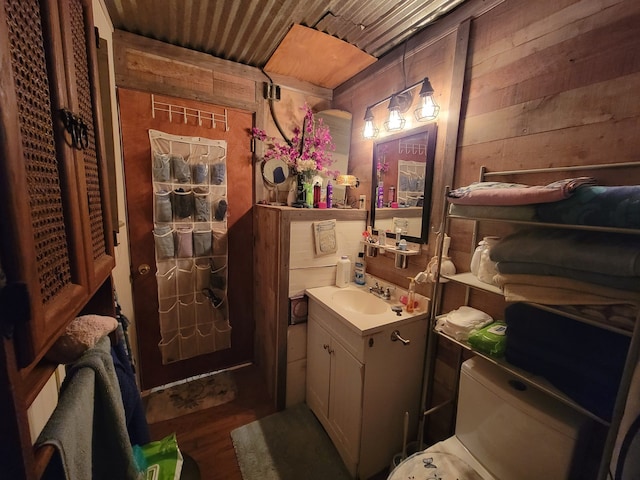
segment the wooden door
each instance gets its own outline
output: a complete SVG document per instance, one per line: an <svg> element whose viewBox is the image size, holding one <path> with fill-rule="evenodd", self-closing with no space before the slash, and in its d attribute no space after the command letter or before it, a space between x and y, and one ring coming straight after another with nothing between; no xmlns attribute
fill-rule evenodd
<svg viewBox="0 0 640 480"><path fill-rule="evenodd" d="M252 212L254 184L249 132L254 122L251 112L227 109L228 132L220 121L215 126L203 116L200 125L196 112L223 112L221 107L177 98L154 96L158 109L152 114L152 94L124 89L118 90L122 137L135 318L142 388L147 389L196 375L244 363L253 359L253 336L254 328L252 292L253 264L253 231ZM170 363L164 364L158 345L160 340L158 289L155 274L155 257L153 233L153 195L151 150L148 132L151 128L168 134L227 141L227 177L228 279L227 296L231 337L231 348ZM159 103L175 105L189 109L186 124L183 113L172 109L171 117ZM152 268L148 274L141 274L144 264Z"/></svg>

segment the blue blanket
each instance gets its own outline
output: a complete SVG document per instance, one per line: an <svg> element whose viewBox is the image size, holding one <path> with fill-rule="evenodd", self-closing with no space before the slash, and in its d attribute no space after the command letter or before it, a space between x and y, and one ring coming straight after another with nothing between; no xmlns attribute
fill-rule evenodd
<svg viewBox="0 0 640 480"><path fill-rule="evenodd" d="M557 202L536 205L537 215L541 221L557 223L612 227L629 228L640 228L640 186L580 186L571 197Z"/></svg>

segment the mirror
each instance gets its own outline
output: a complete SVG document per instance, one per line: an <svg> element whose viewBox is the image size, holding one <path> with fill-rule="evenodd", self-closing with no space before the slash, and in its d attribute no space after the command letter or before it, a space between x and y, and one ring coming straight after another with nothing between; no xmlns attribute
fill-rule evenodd
<svg viewBox="0 0 640 480"><path fill-rule="evenodd" d="M351 112L335 109L320 111L315 116L316 120L322 119L324 125L328 127L336 149L332 153L333 163L329 168L342 174L348 174L348 162L350 150L351 134L352 116ZM338 199L343 199L345 194L345 186L337 185L335 181L332 181L334 203ZM323 186L326 187L326 179Z"/></svg>
<svg viewBox="0 0 640 480"><path fill-rule="evenodd" d="M288 186L282 187L290 176L290 168L282 159L272 159L262 162L261 167L263 182L266 188L269 192L270 205L286 205L286 203L280 201L280 192L284 192L288 195ZM270 198L274 198L273 202Z"/></svg>
<svg viewBox="0 0 640 480"><path fill-rule="evenodd" d="M372 228L393 237L398 227L401 231L401 237L411 242L420 243L427 243L428 239L434 161L436 142L437 125L433 123L426 126L386 137L374 142L373 153L371 218Z"/></svg>

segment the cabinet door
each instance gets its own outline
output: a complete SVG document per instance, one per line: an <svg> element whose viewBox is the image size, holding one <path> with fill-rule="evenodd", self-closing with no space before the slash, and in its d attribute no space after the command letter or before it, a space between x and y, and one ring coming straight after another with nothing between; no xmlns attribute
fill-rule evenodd
<svg viewBox="0 0 640 480"><path fill-rule="evenodd" d="M329 416L329 396L331 365L331 357L330 353L331 345L331 338L327 331L311 318L309 318L307 329L307 376L306 397L307 403L325 426Z"/></svg>
<svg viewBox="0 0 640 480"><path fill-rule="evenodd" d="M6 68L0 69L0 96L3 106L0 116L0 150L3 160L0 166L0 212L2 216L0 251L9 284L23 284L28 295L27 305L15 305L15 312L29 312L19 319L17 314L10 319L23 323L16 325L17 350L21 367L39 358L56 336L80 310L94 291L108 276L113 265L112 245L103 210L93 208L93 214L87 214L96 197L104 198L100 174L93 165L90 175L84 162L78 162L65 134L60 108L68 105L67 81L60 24L60 11L69 16L77 7L71 8L73 1L60 10L53 0L3 0L0 16L0 60ZM90 54L73 59L75 67L89 69ZM93 29L87 21L87 3L81 2L84 21L83 27L91 36ZM83 176L100 178L94 186L81 185ZM91 257L101 264L99 276L90 264ZM90 124L90 136L99 137L97 124ZM89 91L95 79L90 75L84 79ZM93 232L93 237L103 239L94 244L85 231ZM87 52L93 49L93 45L85 41L83 45ZM90 109L95 107L97 97L92 97ZM78 88L77 96L83 95Z"/></svg>
<svg viewBox="0 0 640 480"><path fill-rule="evenodd" d="M363 365L346 350L335 338L330 345L331 371L329 409L329 419L339 437L340 442L351 461L346 463L357 462L359 456L362 418L362 408L364 373L365 369Z"/></svg>
<svg viewBox="0 0 640 480"><path fill-rule="evenodd" d="M107 174L106 167L97 63L96 43L93 25L93 16L90 0L57 0L59 27L61 33L66 94L66 100L63 104L57 105L58 109L65 108L75 114L87 125L86 148L69 148L67 143L67 154L74 162L76 177L76 190L77 200L80 210L83 242L85 246L85 263L90 291L94 291L110 273L114 266L113 243ZM49 15L50 20L55 20L56 15ZM56 28L52 24L52 32Z"/></svg>

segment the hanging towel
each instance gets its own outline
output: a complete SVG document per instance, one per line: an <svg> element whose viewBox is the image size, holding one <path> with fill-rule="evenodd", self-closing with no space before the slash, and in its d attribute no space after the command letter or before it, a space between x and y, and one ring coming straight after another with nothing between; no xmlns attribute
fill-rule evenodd
<svg viewBox="0 0 640 480"><path fill-rule="evenodd" d="M111 480L115 479L130 480L138 479L140 475L135 465L132 448L129 440L125 422L124 410L117 379L111 355L109 338L105 336L99 340L96 346L86 351L83 355L69 370L61 389L58 405L37 440L36 446L52 445L59 453L66 480Z"/></svg>

